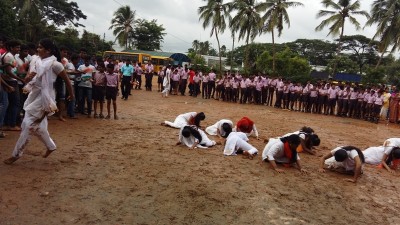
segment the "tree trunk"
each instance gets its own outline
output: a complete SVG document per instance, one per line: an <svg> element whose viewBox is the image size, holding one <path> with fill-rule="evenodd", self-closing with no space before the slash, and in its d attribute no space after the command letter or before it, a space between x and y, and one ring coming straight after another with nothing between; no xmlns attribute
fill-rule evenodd
<svg viewBox="0 0 400 225"><path fill-rule="evenodd" d="M273 46L272 44L273 52L273 64L272 68L273 66L272 70L273 68L273 74L276 75L275 72L275 53L276 55L275 48L274 33L274 29L271 30L272 36L272 42Z"/></svg>
<svg viewBox="0 0 400 225"><path fill-rule="evenodd" d="M215 34L217 41L218 45L219 61L219 65L220 75L222 78L222 64L221 51L220 44L218 36L217 30L218 29L214 28Z"/></svg>
<svg viewBox="0 0 400 225"><path fill-rule="evenodd" d="M384 54L386 50L387 49L383 50L376 65L375 68L376 70L378 68L380 64Z"/></svg>
<svg viewBox="0 0 400 225"><path fill-rule="evenodd" d="M231 71L233 67L233 63L234 59L233 61L234 51L235 38L235 34L233 33L232 35L233 41L231 55L231 61L230 59L231 63L230 61Z"/></svg>
<svg viewBox="0 0 400 225"><path fill-rule="evenodd" d="M246 45L245 56L245 60L244 67L246 72L246 69L249 70L247 74L249 74L250 70L249 65L249 43L248 45L249 41L249 34L250 36L249 32L246 39Z"/></svg>
<svg viewBox="0 0 400 225"><path fill-rule="evenodd" d="M339 40L337 51L336 53L336 57L333 70L332 76L333 78L336 73L337 66L338 62L338 58L341 50L341 44L344 32L344 25L345 19L343 19L342 28Z"/></svg>

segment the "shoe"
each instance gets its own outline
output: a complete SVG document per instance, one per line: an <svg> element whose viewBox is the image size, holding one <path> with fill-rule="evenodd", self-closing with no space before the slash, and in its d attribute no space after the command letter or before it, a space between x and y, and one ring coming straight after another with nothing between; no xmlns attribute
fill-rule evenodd
<svg viewBox="0 0 400 225"><path fill-rule="evenodd" d="M99 114L99 118L102 119L104 119L104 115L103 114Z"/></svg>
<svg viewBox="0 0 400 225"><path fill-rule="evenodd" d="M94 114L94 118L99 118L98 114Z"/></svg>
<svg viewBox="0 0 400 225"><path fill-rule="evenodd" d="M108 115L104 118L106 119L110 119L110 115Z"/></svg>

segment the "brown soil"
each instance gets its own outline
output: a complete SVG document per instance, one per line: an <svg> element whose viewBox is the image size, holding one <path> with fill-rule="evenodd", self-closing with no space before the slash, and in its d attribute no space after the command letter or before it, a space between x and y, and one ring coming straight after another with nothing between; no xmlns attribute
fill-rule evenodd
<svg viewBox="0 0 400 225"><path fill-rule="evenodd" d="M128 101L118 100L119 120L104 120L81 117L77 120L60 121L50 117L49 130L59 149L45 160L39 155L45 152L43 144L34 137L23 157L10 166L0 163L0 224L206 224L399 224L400 178L372 166L365 166L364 174L357 184L342 181L348 176L328 172L324 174L317 173L320 156L338 145L353 145L363 148L381 145L385 139L399 134L398 125L377 124L351 119L284 111L265 106L241 105L185 96L174 96L164 99L155 91L151 92L134 90ZM208 149L189 150L183 146L175 146L178 130L158 125L165 120L173 121L178 114L191 111L205 112L207 118L201 125L208 126L223 118L236 121L245 115L254 120L260 133L261 140L253 138L249 142L258 148L259 154L253 161L239 157L223 157L221 145ZM302 163L309 172L306 176L293 168L285 168L285 174L278 174L271 170L267 163L261 163L260 156L265 145L262 140L297 130L304 125L313 127L322 140L317 156L302 154ZM7 132L8 137L0 140L0 156L2 160L8 158L18 137L19 132Z"/></svg>

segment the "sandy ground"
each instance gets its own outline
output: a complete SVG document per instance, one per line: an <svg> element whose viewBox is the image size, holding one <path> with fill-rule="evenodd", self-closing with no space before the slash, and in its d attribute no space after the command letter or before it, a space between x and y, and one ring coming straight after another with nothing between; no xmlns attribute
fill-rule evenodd
<svg viewBox="0 0 400 225"><path fill-rule="evenodd" d="M364 174L356 185L342 180L347 177L330 172L323 174L317 172L320 156L338 145L353 145L363 148L381 145L385 139L400 134L399 127L382 123L378 125L351 119L284 111L265 106L241 105L185 96L174 96L163 100L156 91L135 91L128 101L118 100L120 120L106 120L82 118L62 122L50 117L49 130L59 149L46 160L39 156L46 150L35 136L23 157L11 166L0 163L0 224L196 224L400 224L398 213L400 209L399 178L372 166L366 166ZM175 146L178 130L158 125L165 120L173 121L177 114L192 111L205 112L207 118L201 125L208 126L223 118L236 121L245 115L254 120L260 133L261 140L251 139L250 143L257 147L261 154L264 147L263 139L278 136L298 129L304 125L311 126L319 135L322 141L317 156L301 154L302 161L309 174L305 175L293 168L286 169L286 174L278 174L271 170L267 163L261 163L260 155L253 160L244 159L240 156L223 157L221 145L205 150L190 150L182 146ZM19 134L15 132L7 132L8 136L0 141L0 156L2 160L9 157Z"/></svg>

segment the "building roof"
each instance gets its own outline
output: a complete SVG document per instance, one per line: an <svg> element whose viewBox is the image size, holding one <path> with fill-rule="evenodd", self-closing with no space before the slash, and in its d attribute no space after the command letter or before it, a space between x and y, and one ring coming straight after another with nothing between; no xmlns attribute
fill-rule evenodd
<svg viewBox="0 0 400 225"><path fill-rule="evenodd" d="M124 52L140 53L144 53L149 54L153 56L156 56L169 57L175 53L167 52L163 52L153 51L137 50L124 50Z"/></svg>
<svg viewBox="0 0 400 225"><path fill-rule="evenodd" d="M187 54L181 53L161 52L155 51L135 50L124 50L124 52L140 53L144 53L148 54L152 56L156 56L167 57L171 58L179 64L180 64L183 62L190 62L190 58L186 55Z"/></svg>

